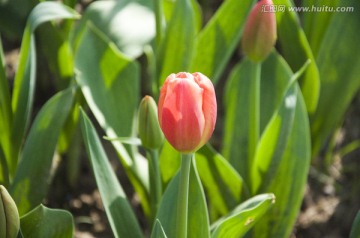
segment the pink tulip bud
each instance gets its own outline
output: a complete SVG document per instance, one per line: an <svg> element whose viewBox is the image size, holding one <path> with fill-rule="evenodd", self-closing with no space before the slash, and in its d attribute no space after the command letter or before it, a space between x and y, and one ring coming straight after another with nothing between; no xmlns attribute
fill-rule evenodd
<svg viewBox="0 0 360 238"><path fill-rule="evenodd" d="M261 0L254 6L249 15L247 20L243 34L242 43L242 49L250 59L256 62L260 62L264 60L268 55L271 51L276 41L276 19L274 10L274 6L272 0Z"/></svg>
<svg viewBox="0 0 360 238"><path fill-rule="evenodd" d="M196 151L206 143L212 135L215 125L217 113L217 106L215 92L213 84L207 77L200 73L189 73L182 72L168 76L161 89L158 105L158 114L160 126L165 136L171 145L180 152L187 153L191 153Z"/></svg>

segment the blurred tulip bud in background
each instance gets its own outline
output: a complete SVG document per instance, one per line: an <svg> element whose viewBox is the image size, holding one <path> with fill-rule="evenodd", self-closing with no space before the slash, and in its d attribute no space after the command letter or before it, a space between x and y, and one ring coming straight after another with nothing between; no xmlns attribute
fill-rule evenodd
<svg viewBox="0 0 360 238"><path fill-rule="evenodd" d="M4 186L0 185L0 237L3 238L13 238L17 237L18 231L19 233L20 223L19 216L16 204L15 203L7 191Z"/></svg>
<svg viewBox="0 0 360 238"><path fill-rule="evenodd" d="M189 73L182 72L168 76L163 85L160 92L160 96L158 104L158 111L160 126L163 131L165 136L169 142L174 148L183 153L189 153L194 152L204 145L212 135L215 125L217 113L217 105L214 87L211 81L204 75L200 73Z"/></svg>
<svg viewBox="0 0 360 238"><path fill-rule="evenodd" d="M260 62L264 60L268 55L271 51L275 44L277 36L276 29L276 20L274 8L272 0L261 0L254 6L250 13L246 22L243 34L242 41L242 48L246 55L252 60L256 62Z"/></svg>
<svg viewBox="0 0 360 238"><path fill-rule="evenodd" d="M154 100L151 96L145 96L142 100L140 104L139 112L138 117L138 129L140 138L144 147L150 149L159 149L162 145L164 140L164 136L159 125L156 102Z"/></svg>

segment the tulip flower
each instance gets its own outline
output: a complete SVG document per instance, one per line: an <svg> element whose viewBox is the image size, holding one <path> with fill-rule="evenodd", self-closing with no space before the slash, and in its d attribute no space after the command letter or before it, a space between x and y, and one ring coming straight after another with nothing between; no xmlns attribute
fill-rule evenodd
<svg viewBox="0 0 360 238"><path fill-rule="evenodd" d="M204 75L200 73L189 73L181 72L177 74L172 74L167 77L161 90L158 105L158 114L160 126L165 136L169 142L174 148L183 153L190 153L194 152L204 145L208 141L212 134L215 126L217 111L217 106L214 87L211 81Z"/></svg>
<svg viewBox="0 0 360 238"><path fill-rule="evenodd" d="M260 62L264 60L268 55L271 51L276 41L276 20L275 13L273 9L273 4L272 0L260 0L254 7L251 11L246 22L243 34L242 43L242 49L250 59L256 62Z"/></svg>

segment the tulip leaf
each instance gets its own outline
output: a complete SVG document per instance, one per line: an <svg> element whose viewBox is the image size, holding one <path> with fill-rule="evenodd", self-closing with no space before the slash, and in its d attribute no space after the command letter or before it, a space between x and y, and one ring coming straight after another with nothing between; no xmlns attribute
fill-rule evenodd
<svg viewBox="0 0 360 238"><path fill-rule="evenodd" d="M212 231L211 238L222 238L224 237L229 238L236 238L244 236L248 230L250 230L272 206L275 202L275 196L272 194L262 194L251 198L242 203L229 213L229 214L222 218L212 225Z"/></svg>
<svg viewBox="0 0 360 238"><path fill-rule="evenodd" d="M23 216L20 221L21 230L23 237L30 238L47 238L51 237L55 238L72 238L74 234L74 223L72 215L68 211L56 209L51 209L44 206L41 204Z"/></svg>
<svg viewBox="0 0 360 238"><path fill-rule="evenodd" d="M197 174L194 159L191 164L190 172L189 185L188 208L188 223L187 232L188 230L187 238L193 238L204 237L202 238L210 237L208 212L207 209L205 197L200 180L198 173ZM173 177L170 183L167 187L162 198L157 214L157 218L160 222L166 235L169 237L176 237L176 224L177 213L175 212L177 208L178 199L179 183L179 173Z"/></svg>
<svg viewBox="0 0 360 238"><path fill-rule="evenodd" d="M220 215L222 216L226 214L243 200L243 194L247 194L247 188L244 187L243 179L241 177L225 158L208 145L206 145L196 152L196 163L201 180L208 195L208 201L211 205L210 213L213 219Z"/></svg>
<svg viewBox="0 0 360 238"><path fill-rule="evenodd" d="M109 138L128 137L135 137L134 129L134 117L137 113L139 101L139 67L137 63L129 59L120 52L113 43L108 40L93 24L88 23L80 40L79 45L75 59L75 64L77 71L76 80L80 86L86 101L98 122ZM138 156L134 145L124 145L118 140L112 141L112 143L119 155L122 164L135 189L140 196L143 208L146 214L150 213L147 195L147 161L142 157Z"/></svg>
<svg viewBox="0 0 360 238"><path fill-rule="evenodd" d="M97 185L99 189L100 193L112 230L114 233L115 237L123 238L132 237L142 237L141 230L134 213L120 184L117 179L116 175L111 166L94 127L84 111L81 110L80 119L81 129L83 136L87 153L91 162L95 176Z"/></svg>
<svg viewBox="0 0 360 238"><path fill-rule="evenodd" d="M122 1L98 1L91 3L84 13L83 17L76 31L76 33L75 44L78 45L78 41L82 31L86 28L87 22L89 21L99 29L119 48L122 53L131 58L138 58L143 52L144 46L150 43L155 36L155 19L152 7L152 1L142 0L132 1L134 0L124 0Z"/></svg>
<svg viewBox="0 0 360 238"><path fill-rule="evenodd" d="M260 222L255 225L253 233L255 237L289 237L291 232L300 208L310 164L310 131L306 107L298 86L296 82L290 80L290 85L284 94L282 102L265 129L257 149L257 156L254 165L253 172L253 180L255 184L251 186L253 192L262 193L273 192L276 197L276 203L273 208L266 213ZM289 84L289 79L300 76L298 74L292 75L284 61L278 56L276 61L283 65L283 69L279 71L283 76L278 78L286 81L280 84ZM264 93L276 95L280 92L264 88ZM259 182L257 179L259 175L263 179Z"/></svg>
<svg viewBox="0 0 360 238"><path fill-rule="evenodd" d="M300 25L298 17L295 11L288 11L287 9L294 7L291 0L274 0L275 4L284 6L286 11L276 11L278 37L280 44L281 51L284 57L289 64L293 71L297 71L309 58L312 61L300 81L301 88L307 107L309 113L314 113L317 107L320 90L320 82L319 71L315 62L316 62L308 41L304 32Z"/></svg>
<svg viewBox="0 0 360 238"><path fill-rule="evenodd" d="M352 227L351 229L349 238L359 238L360 236L360 211L358 211L356 216L353 222Z"/></svg>
<svg viewBox="0 0 360 238"><path fill-rule="evenodd" d="M255 1L253 0L226 0L220 7L204 28L196 38L195 45L195 54L191 63L190 72L200 72L209 77L215 85L217 83L231 56L239 43L245 21L250 10Z"/></svg>
<svg viewBox="0 0 360 238"><path fill-rule="evenodd" d="M13 181L9 190L17 205L20 215L23 215L31 209L40 204L47 193L49 185L49 176L55 150L61 130L70 112L73 101L73 90L70 88L56 94L43 106L37 115L31 128L23 149L20 160Z"/></svg>
<svg viewBox="0 0 360 238"><path fill-rule="evenodd" d="M177 0L174 6L176 10L172 12L171 19L166 27L165 34L159 46L157 58L157 72L160 86L161 85L170 74L188 70L191 58L192 57L195 44L196 26L196 16L194 4L194 1L190 0Z"/></svg>
<svg viewBox="0 0 360 238"><path fill-rule="evenodd" d="M312 141L313 147L313 155L317 154L325 142L328 137L332 132L341 122L348 107L354 97L360 88L360 80L357 78L360 73L360 46L356 42L360 42L360 36L358 33L360 30L359 20L360 22L360 15L353 13L345 13L337 12L332 18L327 31L324 36L318 55L317 60L321 78L321 91L319 101L319 106L316 112L311 118ZM353 0L342 2L347 7L352 7L359 10L360 6L359 1Z"/></svg>
<svg viewBox="0 0 360 238"><path fill-rule="evenodd" d="M34 32L39 25L45 22L60 19L75 19L80 16L72 9L66 6L56 2L41 2L32 11L28 19L21 45L21 49L19 59L19 64L14 83L14 87L12 97L13 125L12 128L12 142L14 153L15 155L19 152L24 136L28 126L32 109L34 94L36 79L36 56L35 37ZM12 159L11 163L9 166L13 174L17 163L17 159Z"/></svg>
<svg viewBox="0 0 360 238"><path fill-rule="evenodd" d="M167 238L167 237L161 224L159 220L156 220L155 223L151 236L151 238Z"/></svg>
<svg viewBox="0 0 360 238"><path fill-rule="evenodd" d="M0 123L0 164L2 165L0 171L0 184L7 184L9 179L9 175L8 166L11 162L11 148L10 135L11 131L10 130L12 122L12 115L10 95L8 81L6 77L5 70L5 65L1 39L0 40Z"/></svg>

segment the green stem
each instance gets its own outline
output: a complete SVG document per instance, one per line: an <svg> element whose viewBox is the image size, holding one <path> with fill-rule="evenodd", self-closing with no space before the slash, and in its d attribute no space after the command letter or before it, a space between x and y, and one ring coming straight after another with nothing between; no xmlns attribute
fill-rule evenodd
<svg viewBox="0 0 360 238"><path fill-rule="evenodd" d="M158 150L153 149L149 149L148 151L147 149L147 156L149 163L149 169L150 191L150 195L151 217L151 224L152 224L156 216L156 215L161 198L162 194L162 182L159 164L159 155Z"/></svg>
<svg viewBox="0 0 360 238"><path fill-rule="evenodd" d="M163 15L162 0L154 0L155 19L156 27L156 46L159 47L162 37L162 31Z"/></svg>
<svg viewBox="0 0 360 238"><path fill-rule="evenodd" d="M10 182L9 179L9 171L7 163L4 152L3 151L1 147L0 148L0 162L2 169L2 171L3 181L2 181L6 188L8 186Z"/></svg>
<svg viewBox="0 0 360 238"><path fill-rule="evenodd" d="M178 194L177 215L178 215L177 220L176 235L178 236L175 238L186 238L187 236L187 229L188 207L188 203L189 183L190 167L193 155L194 154L182 154L181 157L182 157L182 161L180 171L180 181Z"/></svg>
<svg viewBox="0 0 360 238"><path fill-rule="evenodd" d="M253 162L257 146L260 136L260 89L261 67L261 62L259 63L255 62L252 66L252 74L250 79L252 83L250 84L251 86L250 90L251 94L250 103L249 128L249 132L248 157L249 164L248 171L251 171L252 163Z"/></svg>

